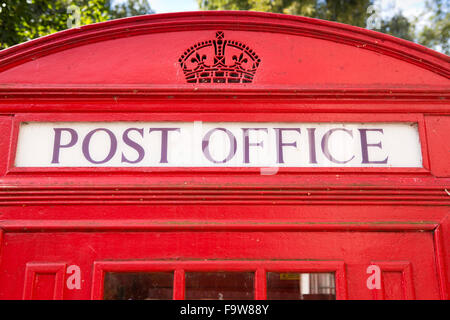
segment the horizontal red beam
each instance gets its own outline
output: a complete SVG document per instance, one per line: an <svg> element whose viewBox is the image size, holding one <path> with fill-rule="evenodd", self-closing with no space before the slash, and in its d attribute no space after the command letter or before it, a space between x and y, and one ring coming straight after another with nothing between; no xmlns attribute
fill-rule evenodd
<svg viewBox="0 0 450 320"><path fill-rule="evenodd" d="M412 232L433 231L439 224L439 222L412 222L408 223L400 221L356 222L329 223L317 222L297 222L273 221L233 222L220 220L200 221L183 221L179 220L169 221L127 220L123 220L119 221L115 220L4 220L0 222L0 228L7 232L40 232L73 231L98 232L114 231L118 232L141 231L243 231L253 231L272 232L290 231L294 232L299 231L321 232L336 231L382 231L393 232L408 231Z"/></svg>

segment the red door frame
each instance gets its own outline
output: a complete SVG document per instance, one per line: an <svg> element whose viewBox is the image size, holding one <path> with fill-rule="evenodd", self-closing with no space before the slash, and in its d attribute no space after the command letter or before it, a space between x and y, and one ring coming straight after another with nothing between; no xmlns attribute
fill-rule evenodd
<svg viewBox="0 0 450 320"><path fill-rule="evenodd" d="M442 251L443 244L440 234L440 226L428 224L394 224L390 223L380 224L307 224L264 225L246 224L226 224L222 225L212 224L185 224L176 226L169 224L142 225L138 220L133 225L107 225L101 221L98 226L93 225L91 229L85 228L86 222L75 223L71 225L63 221L52 225L48 223L31 225L24 221L9 224L5 230L11 234L53 232L125 232L192 232L221 232L226 231L249 232L356 232L433 232L434 255L436 259L436 273L441 299L448 299L444 268L440 267L444 264L445 257ZM235 261L231 260L213 261L153 260L149 261L141 260L127 260L125 261L94 261L92 284L91 299L100 299L103 295L103 276L106 271L116 272L157 271L175 271L174 286L174 299L183 299L184 278L184 270L193 271L256 271L255 284L256 299L265 299L265 271L296 272L336 272L336 289L337 299L347 299L347 282L345 274L345 266L343 261L299 261L241 260ZM62 287L68 277L64 275L67 262L52 263L36 262L27 263L24 293L24 299L32 298L34 274L39 273L55 274L55 299L63 299ZM410 262L374 260L370 263L380 266L382 272L401 272L403 277L402 286L405 299L415 299L414 289ZM381 291L373 290L373 299L384 299L383 280Z"/></svg>
<svg viewBox="0 0 450 320"><path fill-rule="evenodd" d="M445 149L450 121L449 89L450 61L448 57L412 43L367 30L308 18L247 12L202 12L147 16L108 22L66 31L0 51L0 186L0 266L5 265L2 256L10 236L59 232L158 232L273 231L428 232L432 232L440 297L449 299L449 257L448 238L450 231L449 211L450 169ZM258 168L15 168L14 163L20 121L137 121L197 121L252 122L416 122L418 126L422 150L423 168L281 168L275 176L261 176ZM272 82L254 83L250 86L218 88L212 85L194 87L185 83L183 77L172 83L154 83L149 79L123 77L124 83L106 83L89 84L81 77L70 83L57 83L48 75L45 83L12 71L62 52L118 39L149 35L156 36L185 31L192 32L205 31L205 37L218 30L237 32L248 39L248 33L281 34L278 40L292 36L325 41L353 48L363 55L366 51L397 60L399 64L417 67L413 74L424 81L415 83L406 75L399 84L370 83L371 74L361 75L360 79L370 84L309 83L296 73L283 77L276 66L266 66ZM31 261L24 265L24 298L33 297L29 284L36 272L52 273L63 283L65 277L60 274L69 261L46 264ZM386 270L402 270L405 279L409 277L409 266L376 260ZM101 272L96 270L92 297L98 298L102 292L98 283ZM257 287L258 297L262 299L264 290L260 270ZM419 294L406 285L404 296L411 299ZM145 209L160 207L162 213L152 212L150 220ZM54 292L54 298L64 298L59 286ZM338 215L331 214L330 205L341 208ZM211 207L211 213L200 212L199 206ZM181 273L176 271L176 284L180 289ZM88 65L85 72L97 72ZM123 209L129 209L130 215L124 216ZM106 219L102 208L109 209ZM434 76L442 77L437 84ZM240 206L248 210L234 210ZM274 208L282 208L278 215ZM97 262L96 268L106 262ZM260 262L259 269L267 265ZM182 297L178 289L176 298ZM384 293L373 297L383 298Z"/></svg>
<svg viewBox="0 0 450 320"><path fill-rule="evenodd" d="M266 300L266 272L272 271L283 272L334 272L336 281L336 298L339 300L345 300L347 296L346 289L346 281L344 263L337 261L272 261L263 260L259 261L127 261L123 262L119 261L100 261L94 262L94 269L92 293L92 299L98 300L103 298L103 285L105 272L153 272L174 271L174 300L183 300L185 296L185 288L184 275L186 271L198 271L202 272L215 271L240 271L255 272L255 300Z"/></svg>

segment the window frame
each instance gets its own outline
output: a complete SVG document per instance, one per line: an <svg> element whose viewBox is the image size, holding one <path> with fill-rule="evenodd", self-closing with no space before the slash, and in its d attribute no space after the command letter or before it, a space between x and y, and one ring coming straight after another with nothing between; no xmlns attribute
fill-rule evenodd
<svg viewBox="0 0 450 320"><path fill-rule="evenodd" d="M254 294L255 300L267 300L267 272L318 273L331 272L335 273L336 295L337 300L347 300L347 284L345 270L345 265L343 261L329 261L287 260L191 260L186 261L166 260L160 260L138 261L129 260L125 261L98 261L94 262L94 267L91 298L94 300L103 300L105 272L121 272L125 273L132 272L174 272L173 300L185 300L185 272L217 272L221 271L232 272L255 272Z"/></svg>

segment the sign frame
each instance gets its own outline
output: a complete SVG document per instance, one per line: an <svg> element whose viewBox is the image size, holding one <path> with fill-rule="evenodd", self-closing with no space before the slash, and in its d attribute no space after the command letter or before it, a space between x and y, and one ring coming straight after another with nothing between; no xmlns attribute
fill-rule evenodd
<svg viewBox="0 0 450 320"><path fill-rule="evenodd" d="M395 173L430 174L428 148L426 138L424 117L420 114L383 114L371 115L369 119L366 114L338 114L332 113L316 114L308 113L297 114L276 113L269 113L250 114L210 113L193 114L185 113L143 113L138 115L122 114L56 114L21 114L13 119L13 128L7 174L26 173L34 174L57 173L84 173L107 174L122 173L144 174L149 172L153 174L164 173L210 173L224 175L231 173L261 173L261 167L16 167L15 162L20 126L21 122L131 122L190 122L195 121L214 122L219 118L224 122L303 122L326 123L397 123L408 122L417 123L422 159L422 168L392 167L300 167L294 168L278 167L276 174L321 173L334 173L338 172L347 173L353 172L376 173Z"/></svg>

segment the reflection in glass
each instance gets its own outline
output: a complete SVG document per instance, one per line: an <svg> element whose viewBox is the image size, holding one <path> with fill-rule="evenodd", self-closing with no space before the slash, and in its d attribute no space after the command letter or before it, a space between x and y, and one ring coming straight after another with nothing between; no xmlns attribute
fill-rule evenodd
<svg viewBox="0 0 450 320"><path fill-rule="evenodd" d="M272 300L335 300L336 298L334 273L289 273L267 272L267 299Z"/></svg>
<svg viewBox="0 0 450 320"><path fill-rule="evenodd" d="M173 299L173 273L165 272L143 273L145 272L135 273L119 273L109 272L105 274L104 289L104 300L169 300Z"/></svg>
<svg viewBox="0 0 450 320"><path fill-rule="evenodd" d="M254 273L250 272L186 272L185 284L186 288L185 297L189 300L199 299L204 300L230 300L234 299L239 300L252 300L254 297Z"/></svg>

